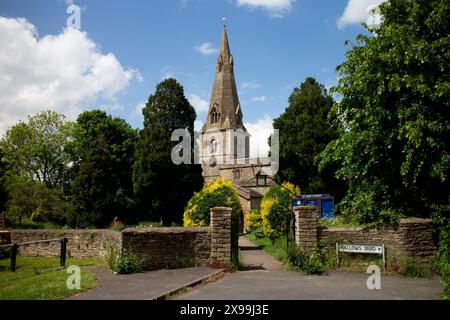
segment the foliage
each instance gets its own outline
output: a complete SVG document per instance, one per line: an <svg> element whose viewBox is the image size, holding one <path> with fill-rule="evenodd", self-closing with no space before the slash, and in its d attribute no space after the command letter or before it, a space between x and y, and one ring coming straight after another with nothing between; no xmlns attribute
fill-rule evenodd
<svg viewBox="0 0 450 320"><path fill-rule="evenodd" d="M122 219L132 219L135 202L132 186L132 168L134 161L134 146L137 139L137 132L121 118L114 118L99 110L83 112L77 119L75 133L75 139L71 146L72 156L74 163L72 172L73 180L71 185L72 201L74 208L74 214L69 217L69 222L72 226L83 227L95 226L100 227L107 226L116 216Z"/></svg>
<svg viewBox="0 0 450 320"><path fill-rule="evenodd" d="M444 203L450 194L450 185L448 181L450 166L450 80L448 76L450 69L450 19L450 7L447 0L392 0L379 6L384 21L381 25L366 28L373 34L357 36L356 42L346 55L346 61L337 68L340 78L339 83L334 90L343 100L333 106L330 116L338 127L340 136L328 145L321 156L321 167L338 164L337 176L349 182L349 190L342 209L351 214L361 212L357 219L361 222L379 220L389 222L398 219L391 214L428 215L433 205Z"/></svg>
<svg viewBox="0 0 450 320"><path fill-rule="evenodd" d="M408 257L406 257L400 261L400 265L398 271L401 274L408 277L420 278L433 276L432 275L432 269L429 264L422 263L412 258Z"/></svg>
<svg viewBox="0 0 450 320"><path fill-rule="evenodd" d="M327 261L326 256L322 249L316 246L313 251L309 253L303 250L298 246L292 243L288 248L288 256L287 254L289 264L294 270L302 272L309 275L312 274L324 274L327 270Z"/></svg>
<svg viewBox="0 0 450 320"><path fill-rule="evenodd" d="M337 137L337 133L327 116L333 104L333 97L327 93L325 87L309 76L299 87L294 89L288 100L289 104L284 113L274 120L273 127L280 130L280 147L279 151L280 165L278 175L281 180L297 182L304 193L332 193L336 195L343 195L345 188L333 175L334 171L330 168L319 173L315 157L320 154L328 143Z"/></svg>
<svg viewBox="0 0 450 320"><path fill-rule="evenodd" d="M0 214L6 209L7 195L7 189L6 184L7 174L9 170L9 166L4 158L3 153L3 151L0 145Z"/></svg>
<svg viewBox="0 0 450 320"><path fill-rule="evenodd" d="M27 122L20 122L7 131L6 135L0 143L0 147L3 151L3 156L5 161L13 165L13 169L16 174L44 183L48 188L63 188L67 180L70 160L66 148L72 134L72 123L65 121L64 116L52 111L45 111L28 118Z"/></svg>
<svg viewBox="0 0 450 320"><path fill-rule="evenodd" d="M292 200L295 196L300 194L300 189L296 186L288 182L284 182L281 186L277 184L269 188L269 189L261 202L261 215L263 231L266 236L273 240L281 236L286 232L287 224L290 218Z"/></svg>
<svg viewBox="0 0 450 320"><path fill-rule="evenodd" d="M8 259L0 260L0 300L49 300L60 299L89 290L96 286L96 276L92 273L85 270L84 266L100 265L101 263L93 259L76 259L68 258L66 262L69 265L76 265L81 267L81 290L72 290L67 288L66 282L68 277L67 270L58 268L59 264L59 258L25 257L19 255L17 258L17 268L16 272L11 272L9 268L10 260Z"/></svg>
<svg viewBox="0 0 450 320"><path fill-rule="evenodd" d="M437 261L439 266L442 284L443 284L444 290L442 298L446 300L450 300L450 218L439 213L438 213L433 217L434 219L435 225L438 230L439 234L439 249L437 257L438 257Z"/></svg>
<svg viewBox="0 0 450 320"><path fill-rule="evenodd" d="M29 180L25 178L17 176L13 176L8 179L7 187L8 191L8 198L6 214L7 218L12 222L21 225L23 219L28 218L37 223L52 222L64 225L67 212L71 210L70 205L64 196L61 189L50 189L43 183Z"/></svg>
<svg viewBox="0 0 450 320"><path fill-rule="evenodd" d="M141 271L141 264L139 260L134 254L126 252L123 252L125 253L115 255L115 258L110 266L112 271L116 272L119 274L128 274L137 273Z"/></svg>
<svg viewBox="0 0 450 320"><path fill-rule="evenodd" d="M157 85L155 94L150 96L143 111L144 119L144 128L140 133L136 149L136 159L133 171L133 180L134 190L140 201L141 209L144 214L143 218L162 219L165 226L175 222L181 222L184 205L194 193L201 188L203 181L201 174L201 167L193 164L174 165L171 158L172 149L179 143L171 141L172 132L177 129L186 129L192 136L194 129L194 122L196 118L196 112L185 97L183 88L175 79L167 79Z"/></svg>
<svg viewBox="0 0 450 320"><path fill-rule="evenodd" d="M262 220L261 213L259 209L253 209L246 213L245 218L246 219L245 223L246 227L249 231L255 231L262 228Z"/></svg>
<svg viewBox="0 0 450 320"><path fill-rule="evenodd" d="M183 221L185 227L200 227L209 226L210 222L210 209L214 207L228 207L232 208L232 215L234 218L239 217L242 209L241 208L238 196L231 182L223 179L224 178L218 178L217 180L209 182L198 192L194 194L192 198L189 201L185 209Z"/></svg>

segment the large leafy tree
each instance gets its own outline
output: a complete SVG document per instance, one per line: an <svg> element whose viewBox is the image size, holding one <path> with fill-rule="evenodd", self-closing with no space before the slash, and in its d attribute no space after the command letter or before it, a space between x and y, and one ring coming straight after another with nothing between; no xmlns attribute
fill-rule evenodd
<svg viewBox="0 0 450 320"><path fill-rule="evenodd" d="M93 226L102 227L107 225L116 217L127 220L133 220L134 208L134 196L132 186L132 168L134 161L134 148L137 137L137 132L121 118L114 118L99 110L83 112L77 119L75 134L75 139L72 145L73 161L73 169L72 174L74 178L71 187L74 210L74 215L71 216L70 224L80 226Z"/></svg>
<svg viewBox="0 0 450 320"><path fill-rule="evenodd" d="M0 143L0 146L4 153L4 160L11 164L15 173L33 180L41 182L50 188L62 188L67 182L68 178L67 176L70 160L66 147L70 140L72 133L72 124L65 121L64 116L52 111L45 111L28 118L27 121L18 123L11 128Z"/></svg>
<svg viewBox="0 0 450 320"><path fill-rule="evenodd" d="M356 41L346 55L346 61L337 68L340 78L336 91L343 99L332 108L332 115L340 124L340 137L329 144L323 154L321 166L338 163L337 176L349 182L349 191L343 205L343 209L361 222L380 220L393 222L398 218L398 214L429 215L433 209L447 207L450 199L450 185L449 181L450 165L450 8L448 0L391 0L379 6L383 21L380 25L367 27L371 34L358 36Z"/></svg>
<svg viewBox="0 0 450 320"><path fill-rule="evenodd" d="M333 98L326 91L323 85L319 84L314 78L307 78L299 87L294 89L288 100L289 104L284 113L274 120L273 127L280 130L280 167L278 173L281 180L288 181L298 184L304 193L331 193L341 195L344 188L336 186L338 183L330 169L325 170L319 174L315 157L321 153L327 144L337 137L337 132L330 124L327 118L329 112L333 104Z"/></svg>
<svg viewBox="0 0 450 320"><path fill-rule="evenodd" d="M6 180L7 178L8 166L4 158L2 149L0 147L0 214L6 209L7 193Z"/></svg>
<svg viewBox="0 0 450 320"><path fill-rule="evenodd" d="M174 222L180 223L182 220L184 207L194 192L199 190L202 185L201 167L193 164L187 164L175 165L170 158L172 150L178 142L171 142L171 135L175 129L186 129L193 135L196 112L185 97L183 87L174 79L167 79L157 85L156 92L150 96L143 111L144 119L144 127L140 134L139 140L136 151L136 161L134 167L133 177L134 189L140 201L142 212L146 218L161 219L166 226Z"/></svg>

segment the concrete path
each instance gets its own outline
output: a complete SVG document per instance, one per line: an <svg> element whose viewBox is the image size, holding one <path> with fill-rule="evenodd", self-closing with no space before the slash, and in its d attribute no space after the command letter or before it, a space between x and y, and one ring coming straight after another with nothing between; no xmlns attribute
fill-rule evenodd
<svg viewBox="0 0 450 320"><path fill-rule="evenodd" d="M199 288L176 298L182 300L267 300L271 299L277 300L405 300L423 299L428 300L439 299L442 289L438 278L424 279L415 279L398 276L382 276L381 283L381 290L369 290L366 286L366 282L369 275L361 273L333 273L321 276L304 276L298 273L289 271L273 271L259 270L233 273L218 281Z"/></svg>
<svg viewBox="0 0 450 320"><path fill-rule="evenodd" d="M282 270L283 268L282 264L270 255L246 238L244 237L239 237L239 246L240 250L243 260L244 269L251 270L262 270L260 269L269 270Z"/></svg>
<svg viewBox="0 0 450 320"><path fill-rule="evenodd" d="M337 272L321 276L305 276L299 273L291 271L282 271L283 266L271 256L244 237L240 237L239 244L244 266L248 270L230 274L216 282L205 285L176 298L182 300L270 300L323 300L327 299L340 300L386 300L439 299L442 289L438 278L422 279L415 279L398 276L381 276L381 290L368 290L366 284L369 274L359 273L349 273Z"/></svg>
<svg viewBox="0 0 450 320"><path fill-rule="evenodd" d="M97 288L68 298L70 300L152 300L168 294L174 291L201 281L212 276L222 270L205 267L200 267L171 270L160 270L128 275L115 275L110 271L105 268L96 267L86 269L97 275Z"/></svg>

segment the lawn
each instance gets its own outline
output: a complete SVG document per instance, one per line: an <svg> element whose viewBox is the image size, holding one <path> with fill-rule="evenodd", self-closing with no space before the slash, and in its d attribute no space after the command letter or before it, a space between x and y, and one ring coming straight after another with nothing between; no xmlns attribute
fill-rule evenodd
<svg viewBox="0 0 450 320"><path fill-rule="evenodd" d="M287 249L286 237L281 237L275 240L273 244L269 238L263 237L265 238L257 238L253 232L246 235L247 239L248 239L255 244L260 247L265 251L276 259L281 262L285 265L287 265Z"/></svg>
<svg viewBox="0 0 450 320"><path fill-rule="evenodd" d="M70 274L67 274L66 269L59 268L59 258L25 257L17 256L17 268L16 272L11 272L9 268L10 264L10 259L0 259L0 300L50 300L61 299L90 289L96 287L96 276L92 273L87 271L82 267L89 266L99 265L103 263L95 259L67 259L65 266L76 265L81 267L81 290L71 290L67 288L66 282Z"/></svg>

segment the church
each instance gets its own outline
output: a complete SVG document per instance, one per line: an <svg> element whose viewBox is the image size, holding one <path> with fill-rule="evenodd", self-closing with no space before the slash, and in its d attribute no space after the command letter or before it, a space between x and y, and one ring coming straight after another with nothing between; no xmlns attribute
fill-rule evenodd
<svg viewBox="0 0 450 320"><path fill-rule="evenodd" d="M230 50L226 25L224 27L219 54L216 65L216 71L207 119L201 131L201 160L204 178L205 182L212 181L220 177L232 182L239 196L244 215L251 210L260 207L260 203L268 188L275 183L271 178L274 172L270 158L250 158L250 151L251 137L244 125L243 118L243 112L239 101L234 72L234 60Z"/></svg>

